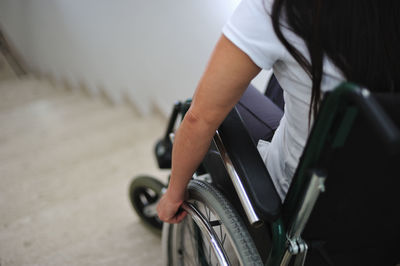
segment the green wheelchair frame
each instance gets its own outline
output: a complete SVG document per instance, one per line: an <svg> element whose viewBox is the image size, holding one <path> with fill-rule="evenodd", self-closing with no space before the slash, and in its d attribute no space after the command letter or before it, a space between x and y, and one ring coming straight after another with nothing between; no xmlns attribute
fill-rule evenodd
<svg viewBox="0 0 400 266"><path fill-rule="evenodd" d="M271 247L265 265L269 266L282 265L288 265L293 262L292 258L296 257L293 265L304 265L309 248L307 241L303 240L302 235L318 198L325 190L325 181L329 176L324 167L324 160L331 149L344 146L358 114L363 113L368 117L369 124L376 129L384 146L394 154L398 154L400 150L400 132L398 127L388 116L367 90L350 83L343 83L334 90L326 94L321 104L319 112L312 128L311 133L285 200L280 206L278 215L274 214L270 221L260 221L269 225L271 234ZM160 168L169 168L172 143L169 138L173 131L175 122L179 114L184 115L190 105L190 100L189 102L176 104L164 138L156 144L156 155ZM206 221L202 221L195 207L190 203L183 207L201 229L213 233L211 226ZM240 215L248 228L253 224L257 225L259 223L246 214L253 212L257 213L257 209L246 211L253 206L244 206L242 201L242 206L236 206L237 202L232 206L244 209ZM131 185L130 193L133 205L143 219L143 213L135 205L135 185ZM221 157L224 151L223 142L218 134L214 139ZM229 265L229 261L222 252L219 256L217 265ZM153 209L155 204L162 192L162 188L159 184L156 189L158 194L154 199L149 201ZM216 254L222 247L217 240L211 240L216 242ZM167 238L170 229L166 228L163 238ZM199 169L199 174L204 173L208 169ZM222 195L228 195L233 191L224 191ZM169 244L168 240L164 240L165 246ZM235 168L235 164L228 166ZM163 227L172 227L167 224ZM157 220L156 217L149 218ZM237 190L238 194L243 193ZM251 205L251 195L249 201ZM156 227L160 228L160 224Z"/></svg>
<svg viewBox="0 0 400 266"><path fill-rule="evenodd" d="M273 247L266 265L287 265L292 255L297 255L298 264L303 265L307 252L307 243L301 239L301 235L304 228L320 193L323 193L325 189L324 182L327 177L320 158L331 149L340 147L344 145L358 113L364 111L376 128L381 129L382 138L393 153L399 152L400 140L399 129L370 95L370 92L350 83L343 83L326 97L322 103L304 152L282 208L282 216L272 224L273 238ZM317 167L322 164L322 168Z"/></svg>

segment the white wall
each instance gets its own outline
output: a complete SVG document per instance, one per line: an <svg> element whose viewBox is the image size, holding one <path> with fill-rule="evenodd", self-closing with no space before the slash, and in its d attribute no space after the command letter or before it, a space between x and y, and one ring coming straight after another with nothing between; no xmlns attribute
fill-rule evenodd
<svg viewBox="0 0 400 266"><path fill-rule="evenodd" d="M27 57L26 40L27 34L27 30L26 24L27 24L25 11L27 10L24 6L23 0L0 0L0 25L5 32L6 36L10 38L12 43L17 51L25 58Z"/></svg>
<svg viewBox="0 0 400 266"><path fill-rule="evenodd" d="M95 94L102 87L117 102L121 100L120 94L125 94L131 98L143 113L149 113L151 106L150 102L155 102L165 114L169 112L174 101L191 97L223 25L240 0L113 0L37 0L33 1L15 0L0 0L0 23L32 69L44 73L49 73L59 79L68 79L72 83L84 82Z"/></svg>

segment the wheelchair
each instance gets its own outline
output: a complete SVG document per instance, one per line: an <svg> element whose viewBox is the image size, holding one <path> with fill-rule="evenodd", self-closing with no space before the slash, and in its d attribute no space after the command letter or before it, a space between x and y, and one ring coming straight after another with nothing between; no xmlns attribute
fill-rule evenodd
<svg viewBox="0 0 400 266"><path fill-rule="evenodd" d="M143 176L135 178L132 182L129 191L131 202L138 215L155 230L162 232L163 254L167 265L337 265L400 265L400 195L400 102L400 95L396 93L373 93L352 83L343 83L331 92L325 94L285 200L281 201L252 139L236 107L232 110L216 132L207 154L188 185L189 198L182 207L188 214L184 221L177 225L164 224L158 219L155 207L166 186L152 177ZM189 101L175 104L164 136L154 147L159 168L166 169L171 168L171 157L173 133L177 122L184 116L190 105Z"/></svg>

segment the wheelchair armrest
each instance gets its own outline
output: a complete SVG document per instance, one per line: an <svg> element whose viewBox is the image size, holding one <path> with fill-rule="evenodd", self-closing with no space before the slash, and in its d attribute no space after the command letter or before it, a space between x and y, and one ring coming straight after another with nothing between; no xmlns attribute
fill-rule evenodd
<svg viewBox="0 0 400 266"><path fill-rule="evenodd" d="M261 219L269 222L273 222L280 216L281 206L281 201L263 161L240 115L235 107L231 111L218 130L223 143L236 170L240 178L257 213Z"/></svg>

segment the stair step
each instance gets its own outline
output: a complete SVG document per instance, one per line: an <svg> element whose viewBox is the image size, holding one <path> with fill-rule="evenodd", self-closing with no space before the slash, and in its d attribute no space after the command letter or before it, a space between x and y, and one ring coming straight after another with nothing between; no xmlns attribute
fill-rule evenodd
<svg viewBox="0 0 400 266"><path fill-rule="evenodd" d="M157 169L152 152L155 140L162 135L167 121L160 116L139 116L126 105L111 106L100 99L89 97L79 92L55 88L48 82L29 77L21 80L8 80L0 82L0 250L1 264L12 265L162 265L160 239L145 228L133 212L128 200L127 191L132 176L144 173L153 174L166 183L166 173Z"/></svg>

